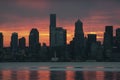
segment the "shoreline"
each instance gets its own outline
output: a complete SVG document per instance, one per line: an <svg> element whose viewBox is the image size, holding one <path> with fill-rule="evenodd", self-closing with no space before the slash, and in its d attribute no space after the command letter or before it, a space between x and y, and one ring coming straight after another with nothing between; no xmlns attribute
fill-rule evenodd
<svg viewBox="0 0 120 80"><path fill-rule="evenodd" d="M11 67L9 66L13 67L11 66L15 67L14 66L18 67L23 66L31 66L29 67L36 66L42 66L55 67L64 67L68 66L81 67L102 67L100 66L109 67L117 67L115 66L120 67L120 62L3 62L1 63L0 64L0 68L3 67Z"/></svg>

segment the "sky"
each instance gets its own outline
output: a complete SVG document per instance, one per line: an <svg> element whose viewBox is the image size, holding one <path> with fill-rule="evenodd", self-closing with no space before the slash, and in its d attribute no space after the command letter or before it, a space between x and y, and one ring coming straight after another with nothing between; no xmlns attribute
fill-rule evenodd
<svg viewBox="0 0 120 80"><path fill-rule="evenodd" d="M13 32L17 32L19 36L19 38L24 37L26 38L27 42L27 47L28 45L28 38L30 31L32 28L36 28L39 30L40 38L40 42L43 43L43 42L49 45L49 28L50 22L49 15L53 13L56 14L57 18L57 25L58 27L62 27L65 29L67 29L67 43L69 43L72 39L74 35L75 22L79 19L83 22L83 27L85 35L92 33L97 34L97 40L103 41L103 37L105 26L110 25L110 26L113 25L114 29L114 33L115 35L115 30L116 28L120 28L120 0L10 0L12 1L5 0L1 0L0 3L0 32L2 32L4 36L4 46L9 46L10 44L11 39L11 35Z"/></svg>

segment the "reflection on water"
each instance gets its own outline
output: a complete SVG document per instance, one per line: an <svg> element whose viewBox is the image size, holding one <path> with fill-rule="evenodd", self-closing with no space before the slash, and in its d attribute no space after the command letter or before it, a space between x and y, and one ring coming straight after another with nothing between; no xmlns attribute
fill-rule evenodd
<svg viewBox="0 0 120 80"><path fill-rule="evenodd" d="M75 80L75 71L67 70L66 72L65 70L66 76L66 78L64 79L69 80Z"/></svg>
<svg viewBox="0 0 120 80"><path fill-rule="evenodd" d="M120 80L120 72L116 71L86 71L88 70L82 71L84 70L80 71L77 71L69 69L63 70L57 70L55 71L54 69L54 71L48 68L42 67L44 68L36 70L26 69L4 69L0 70L0 80ZM72 67L68 67L66 68L70 68Z"/></svg>
<svg viewBox="0 0 120 80"><path fill-rule="evenodd" d="M0 75L1 80L7 80L11 79L11 72L13 71L7 70L2 70L4 71L0 71L1 75L0 73L1 77Z"/></svg>
<svg viewBox="0 0 120 80"><path fill-rule="evenodd" d="M27 70L18 70L17 73L17 80L29 80L29 73L31 73Z"/></svg>
<svg viewBox="0 0 120 80"><path fill-rule="evenodd" d="M39 70L37 73L38 79L35 80L50 80L50 71L48 70Z"/></svg>
<svg viewBox="0 0 120 80"><path fill-rule="evenodd" d="M96 71L96 80L104 80L105 75L103 71Z"/></svg>

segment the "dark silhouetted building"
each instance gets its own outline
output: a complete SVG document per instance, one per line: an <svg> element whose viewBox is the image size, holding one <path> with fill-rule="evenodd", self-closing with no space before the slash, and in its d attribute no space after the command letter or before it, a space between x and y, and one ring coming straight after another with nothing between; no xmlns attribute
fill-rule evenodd
<svg viewBox="0 0 120 80"><path fill-rule="evenodd" d="M21 49L25 49L26 45L26 41L25 37L23 37L19 39L19 48Z"/></svg>
<svg viewBox="0 0 120 80"><path fill-rule="evenodd" d="M41 45L40 56L40 60L46 61L49 60L48 48L46 44L44 42L42 46Z"/></svg>
<svg viewBox="0 0 120 80"><path fill-rule="evenodd" d="M50 45L50 49L51 57L53 57L56 53L57 57L61 58L61 57L65 56L64 52L65 54L66 39L66 30L60 27L56 27L56 14L50 14L50 30L49 28L50 32L49 30L50 34L50 38L49 36L50 40L49 38Z"/></svg>
<svg viewBox="0 0 120 80"><path fill-rule="evenodd" d="M50 40L50 45L51 47L55 47L56 41L55 34L56 36L56 14L50 14L50 32L49 30L50 34L50 38L49 36Z"/></svg>
<svg viewBox="0 0 120 80"><path fill-rule="evenodd" d="M111 46L113 46L113 26L106 26L105 29L105 34L109 34L108 35L110 39L109 38Z"/></svg>
<svg viewBox="0 0 120 80"><path fill-rule="evenodd" d="M14 32L13 34L12 32L11 41L11 49L12 53L17 53L18 49L18 33Z"/></svg>
<svg viewBox="0 0 120 80"><path fill-rule="evenodd" d="M110 44L110 46L108 46L108 47L112 47L113 46L113 26L107 26L105 27L105 33L104 33L104 44L106 44L106 45L104 45L107 48L107 44L109 43ZM107 44L106 44L107 43Z"/></svg>
<svg viewBox="0 0 120 80"><path fill-rule="evenodd" d="M66 30L61 27L57 27L56 30L56 36L55 34L56 42L56 46L65 46L66 44Z"/></svg>
<svg viewBox="0 0 120 80"><path fill-rule="evenodd" d="M36 28L32 28L31 32L30 30L29 39L29 48L31 53L38 53L39 47L40 49L39 37L39 33L37 29Z"/></svg>
<svg viewBox="0 0 120 80"><path fill-rule="evenodd" d="M117 48L119 48L120 50L120 28L117 28L116 31L116 44Z"/></svg>
<svg viewBox="0 0 120 80"><path fill-rule="evenodd" d="M3 35L0 31L0 49L3 49Z"/></svg>
<svg viewBox="0 0 120 80"><path fill-rule="evenodd" d="M0 62L2 60L3 50L3 35L0 31Z"/></svg>
<svg viewBox="0 0 120 80"><path fill-rule="evenodd" d="M96 41L96 34L88 34L87 43L87 51L86 49L87 53L87 56L90 60L93 56L92 57L93 54L93 50L94 52L96 47L94 46L97 46Z"/></svg>
<svg viewBox="0 0 120 80"><path fill-rule="evenodd" d="M105 59L110 59L112 53L113 43L113 26L106 26L105 28L104 39L103 43L104 47L104 52L105 56L104 54Z"/></svg>
<svg viewBox="0 0 120 80"><path fill-rule="evenodd" d="M75 30L73 42L74 42L74 50L75 58L76 60L80 60L81 59L83 54L84 54L84 35L83 28L83 24L79 19L75 24Z"/></svg>
<svg viewBox="0 0 120 80"><path fill-rule="evenodd" d="M96 38L97 40L96 35L97 34L88 34L88 42L92 44L94 42L96 42Z"/></svg>

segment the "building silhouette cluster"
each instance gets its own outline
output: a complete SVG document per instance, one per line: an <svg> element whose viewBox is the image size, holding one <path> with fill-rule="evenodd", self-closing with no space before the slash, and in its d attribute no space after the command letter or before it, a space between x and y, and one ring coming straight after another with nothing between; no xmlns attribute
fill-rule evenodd
<svg viewBox="0 0 120 80"><path fill-rule="evenodd" d="M0 62L19 61L40 61L44 62L49 61L120 61L120 28L117 28L116 30L116 34L117 35L113 36L113 26L105 26L103 44L99 41L97 41L97 35L95 34L87 34L86 38L84 35L83 28L83 24L81 20L77 20L75 23L74 37L73 38L70 42L70 44L68 44L66 43L67 39L67 31L61 27L57 27L56 24L56 14L50 14L50 18L49 35L50 33L49 40L50 44L48 47L44 42L42 46L41 47L41 43L39 41L39 32L36 28L32 28L29 35L29 45L30 46L26 47L26 41L25 37L18 39L18 33L14 32L12 33L11 38L10 47L4 47L3 44L3 35L1 31L0 34Z"/></svg>

